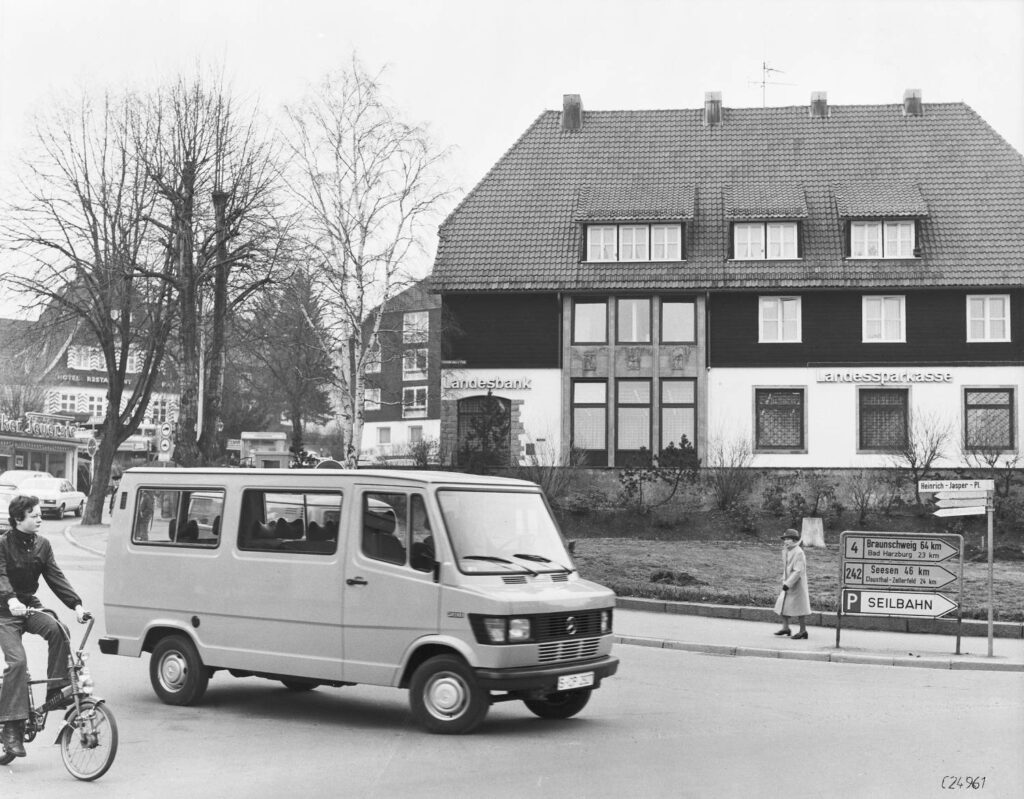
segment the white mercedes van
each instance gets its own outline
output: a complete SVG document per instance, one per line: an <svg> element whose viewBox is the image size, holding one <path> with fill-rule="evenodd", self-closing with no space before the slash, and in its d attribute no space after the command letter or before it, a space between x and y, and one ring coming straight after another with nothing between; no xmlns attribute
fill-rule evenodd
<svg viewBox="0 0 1024 799"><path fill-rule="evenodd" d="M198 703L215 671L279 680L292 691L363 683L408 688L413 716L427 730L442 733L467 733L482 722L492 701L521 700L538 717L563 719L580 712L603 679L616 673L618 661L611 653L614 595L609 589L580 578L539 486L525 481L443 472L297 469L133 468L123 473L106 552L104 600L108 636L99 641L102 653L135 657L150 652L150 678L157 696L170 705Z"/></svg>

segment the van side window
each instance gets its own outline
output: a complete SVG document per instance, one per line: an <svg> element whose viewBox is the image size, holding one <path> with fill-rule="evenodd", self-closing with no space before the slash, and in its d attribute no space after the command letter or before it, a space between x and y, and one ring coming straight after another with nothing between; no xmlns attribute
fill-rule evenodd
<svg viewBox="0 0 1024 799"><path fill-rule="evenodd" d="M248 489L243 491L238 538L239 549L249 551L275 551L322 554L336 553L342 504L342 493L338 491L271 491Z"/></svg>
<svg viewBox="0 0 1024 799"><path fill-rule="evenodd" d="M416 570L428 572L433 570L436 559L432 530L422 495L414 494L411 498L411 516L410 535L411 539L410 552L410 564Z"/></svg>
<svg viewBox="0 0 1024 799"><path fill-rule="evenodd" d="M367 492L363 495L361 548L364 555L374 559L396 564L404 564L406 560L406 539L408 527L407 498L404 493Z"/></svg>
<svg viewBox="0 0 1024 799"><path fill-rule="evenodd" d="M136 496L136 507L132 535L133 543L211 548L219 545L225 493L223 489L170 489L140 488Z"/></svg>

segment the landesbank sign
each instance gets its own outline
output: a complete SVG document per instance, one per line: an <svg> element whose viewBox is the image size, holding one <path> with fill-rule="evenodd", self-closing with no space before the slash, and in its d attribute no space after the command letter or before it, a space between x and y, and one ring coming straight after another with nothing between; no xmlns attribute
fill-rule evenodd
<svg viewBox="0 0 1024 799"><path fill-rule="evenodd" d="M45 422L27 418L14 418L0 413L0 433L15 433L48 438L74 438L78 426L69 423Z"/></svg>
<svg viewBox="0 0 1024 799"><path fill-rule="evenodd" d="M902 369L898 370L874 369L845 369L841 370L817 370L817 382L824 383L878 383L882 384L897 383L948 383L953 381L953 374L948 371Z"/></svg>
<svg viewBox="0 0 1024 799"><path fill-rule="evenodd" d="M532 379L528 377L509 378L497 377L465 378L453 377L447 377L444 381L443 389L471 389L476 390L509 389L528 390L532 388Z"/></svg>

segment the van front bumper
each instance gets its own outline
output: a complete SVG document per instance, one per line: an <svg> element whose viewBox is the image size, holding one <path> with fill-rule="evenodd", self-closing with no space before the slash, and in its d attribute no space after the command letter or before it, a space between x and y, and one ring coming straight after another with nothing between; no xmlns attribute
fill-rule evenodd
<svg viewBox="0 0 1024 799"><path fill-rule="evenodd" d="M537 691L552 693L557 691L558 678L562 676L593 672L594 678L593 688L599 687L601 680L616 673L619 663L618 657L607 656L595 660L540 667L524 667L504 669L476 669L475 674L481 687L490 691Z"/></svg>

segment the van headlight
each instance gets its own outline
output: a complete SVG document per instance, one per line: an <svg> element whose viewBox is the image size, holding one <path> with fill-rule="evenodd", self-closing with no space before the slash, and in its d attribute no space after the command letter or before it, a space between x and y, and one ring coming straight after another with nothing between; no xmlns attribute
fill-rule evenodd
<svg viewBox="0 0 1024 799"><path fill-rule="evenodd" d="M485 644L512 644L525 643L532 640L531 622L529 618L521 617L495 617L470 614L470 622L478 642Z"/></svg>
<svg viewBox="0 0 1024 799"><path fill-rule="evenodd" d="M612 613L611 609L606 609L601 611L600 618L601 634L607 634L612 632Z"/></svg>

